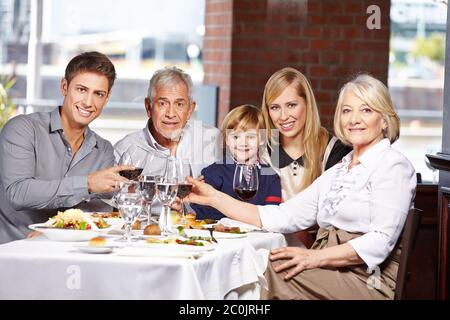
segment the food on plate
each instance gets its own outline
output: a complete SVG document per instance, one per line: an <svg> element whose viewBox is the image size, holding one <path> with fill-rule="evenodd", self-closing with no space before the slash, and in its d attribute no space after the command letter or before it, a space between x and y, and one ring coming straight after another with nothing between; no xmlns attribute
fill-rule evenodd
<svg viewBox="0 0 450 320"><path fill-rule="evenodd" d="M185 219L189 221L195 221L196 219L196 214L194 213L188 213L185 215Z"/></svg>
<svg viewBox="0 0 450 320"><path fill-rule="evenodd" d="M94 212L92 215L92 217L99 218L120 218L120 213L118 212Z"/></svg>
<svg viewBox="0 0 450 320"><path fill-rule="evenodd" d="M177 244L184 245L201 246L205 246L204 242L192 239L171 238L164 239L160 239L148 238L150 239L146 239L147 243L156 244Z"/></svg>
<svg viewBox="0 0 450 320"><path fill-rule="evenodd" d="M178 224L180 222L181 218L181 213L179 213L179 212L175 210L171 210L170 217L172 225L173 224Z"/></svg>
<svg viewBox="0 0 450 320"><path fill-rule="evenodd" d="M143 232L145 236L146 235L161 235L161 231L160 227L156 224L150 224L145 227Z"/></svg>
<svg viewBox="0 0 450 320"><path fill-rule="evenodd" d="M104 218L93 218L87 213L79 209L69 209L62 212L58 211L57 215L52 217L47 221L47 225L49 225L55 228L67 229L84 230L89 230L93 229L93 223L97 228L102 229L110 227L111 226L102 219Z"/></svg>
<svg viewBox="0 0 450 320"><path fill-rule="evenodd" d="M205 220L187 220L185 224L181 225L186 228L197 229L201 229L207 224Z"/></svg>
<svg viewBox="0 0 450 320"><path fill-rule="evenodd" d="M135 230L140 230L141 228L141 221L138 219L137 219L133 222L132 226L132 229Z"/></svg>
<svg viewBox="0 0 450 320"><path fill-rule="evenodd" d="M242 231L241 231L239 227L233 227L225 226L221 224L217 224L215 225L214 226L214 231L220 232L231 233L242 234L246 232Z"/></svg>
<svg viewBox="0 0 450 320"><path fill-rule="evenodd" d="M105 246L106 244L106 239L102 237L95 237L89 240L89 245L92 246Z"/></svg>

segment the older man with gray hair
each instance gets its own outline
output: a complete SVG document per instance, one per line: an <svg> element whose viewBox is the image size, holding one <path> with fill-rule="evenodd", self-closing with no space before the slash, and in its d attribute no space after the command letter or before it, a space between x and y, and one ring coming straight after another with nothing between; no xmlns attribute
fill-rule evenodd
<svg viewBox="0 0 450 320"><path fill-rule="evenodd" d="M150 81L147 97L145 99L145 106L149 120L143 129L129 134L114 145L116 161L132 145L138 146L164 158L172 155L180 158L190 160L194 177L199 176L202 169L218 159L220 150L219 145L220 141L219 136L220 132L217 128L205 124L197 120L189 120L195 110L196 104L192 97L193 85L191 77L184 71L176 67L166 67L155 72ZM151 163L146 166L155 168L158 164Z"/></svg>

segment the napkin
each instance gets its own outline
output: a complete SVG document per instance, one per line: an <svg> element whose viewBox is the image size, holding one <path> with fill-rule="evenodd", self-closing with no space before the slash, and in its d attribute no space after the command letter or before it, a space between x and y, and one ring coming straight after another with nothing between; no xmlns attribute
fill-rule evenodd
<svg viewBox="0 0 450 320"><path fill-rule="evenodd" d="M261 231L262 229L253 225L252 225L235 220L228 218L222 218L218 223L228 227L239 227L241 231L246 232L257 231Z"/></svg>
<svg viewBox="0 0 450 320"><path fill-rule="evenodd" d="M194 253L195 252L174 251L154 249L134 247L126 247L116 251L117 255L124 256L129 256L152 257L174 258L199 259L203 254L198 252Z"/></svg>

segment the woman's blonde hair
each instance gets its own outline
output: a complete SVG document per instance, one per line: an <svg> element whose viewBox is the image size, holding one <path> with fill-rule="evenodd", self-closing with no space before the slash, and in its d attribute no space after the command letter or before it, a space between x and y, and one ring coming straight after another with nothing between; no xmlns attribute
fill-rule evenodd
<svg viewBox="0 0 450 320"><path fill-rule="evenodd" d="M267 138L269 145L272 149L274 145L278 143L275 138L273 131L275 127L270 117L269 110L270 105L277 97L281 95L286 88L292 85L294 86L299 96L305 99L306 105L306 118L301 139L304 147L304 153L303 157L304 167L303 182L301 190L309 186L322 172L322 162L329 137L327 130L321 126L319 114L315 98L310 84L306 77L300 72L294 68L286 67L274 73L267 82L264 91L262 105L262 112L265 122L267 133Z"/></svg>
<svg viewBox="0 0 450 320"><path fill-rule="evenodd" d="M236 131L239 130L246 131L249 129L253 129L260 130L265 129L264 119L260 110L256 106L249 104L245 104L237 107L231 110L226 116L223 121L221 130L222 138L222 145L225 149L226 145L227 130L232 130ZM260 142L263 137L260 135Z"/></svg>
<svg viewBox="0 0 450 320"><path fill-rule="evenodd" d="M386 121L387 127L383 132L384 137L389 139L391 143L395 142L399 137L400 131L400 120L393 107L392 101L387 87L379 80L367 74L362 74L357 76L352 80L343 86L340 91L334 117L334 130L337 137L344 143L350 145L352 144L346 139L341 123L342 107L345 93L349 90L351 92L376 112L380 113L384 120Z"/></svg>

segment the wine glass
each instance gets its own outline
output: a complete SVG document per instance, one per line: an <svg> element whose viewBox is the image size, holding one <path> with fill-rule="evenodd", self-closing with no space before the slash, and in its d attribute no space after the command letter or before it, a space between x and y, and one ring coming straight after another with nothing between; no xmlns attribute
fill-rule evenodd
<svg viewBox="0 0 450 320"><path fill-rule="evenodd" d="M119 191L115 197L116 202L121 216L124 220L125 224L125 232L124 239L119 239L116 241L126 241L128 245L131 245L131 234L132 224L135 220L140 214L142 210L143 206L143 198L140 192L128 192L128 185ZM136 184L136 182L133 183Z"/></svg>
<svg viewBox="0 0 450 320"><path fill-rule="evenodd" d="M144 198L144 207L142 220L146 220L148 225L152 222L157 222L156 219L152 218L152 202L154 201L156 193L156 184L161 180L164 173L167 160L167 156L156 152L152 150L145 150L146 154L146 162L143 170L140 177L138 178L139 184L139 189Z"/></svg>
<svg viewBox="0 0 450 320"><path fill-rule="evenodd" d="M255 196L258 190L258 173L256 164L247 164L237 163L234 174L233 183L233 189L236 194L241 200L245 201L249 200Z"/></svg>
<svg viewBox="0 0 450 320"><path fill-rule="evenodd" d="M178 159L177 163L179 171L179 177L177 197L181 198L181 214L182 214L180 223L184 224L186 221L185 217L185 213L184 198L190 193L192 189L192 184L187 181L187 177L192 177L192 169L190 164L189 159Z"/></svg>
<svg viewBox="0 0 450 320"><path fill-rule="evenodd" d="M159 218L159 225L161 230L161 234L167 235L172 233L171 228L170 210L170 206L175 199L178 191L178 181L179 171L176 158L171 155L167 160L165 171L161 181L157 183L157 195L163 206L162 211Z"/></svg>
<svg viewBox="0 0 450 320"><path fill-rule="evenodd" d="M151 221L156 222L151 216L151 205L155 197L156 193L156 189L157 183L162 180L162 176L158 175L141 175L139 178L139 189L144 199L144 210L146 214L147 224L151 224Z"/></svg>
<svg viewBox="0 0 450 320"><path fill-rule="evenodd" d="M121 156L118 163L120 165L131 165L135 167L134 169L121 170L119 173L122 176L128 179L133 181L137 181L143 170L146 165L147 157L149 152L135 145L131 145Z"/></svg>
<svg viewBox="0 0 450 320"><path fill-rule="evenodd" d="M440 150L440 148L438 146L434 145L428 145L426 149L425 159L425 163L428 168L432 171L432 183L435 184L438 182L438 170L432 166L427 156L426 157L427 154L436 155Z"/></svg>

